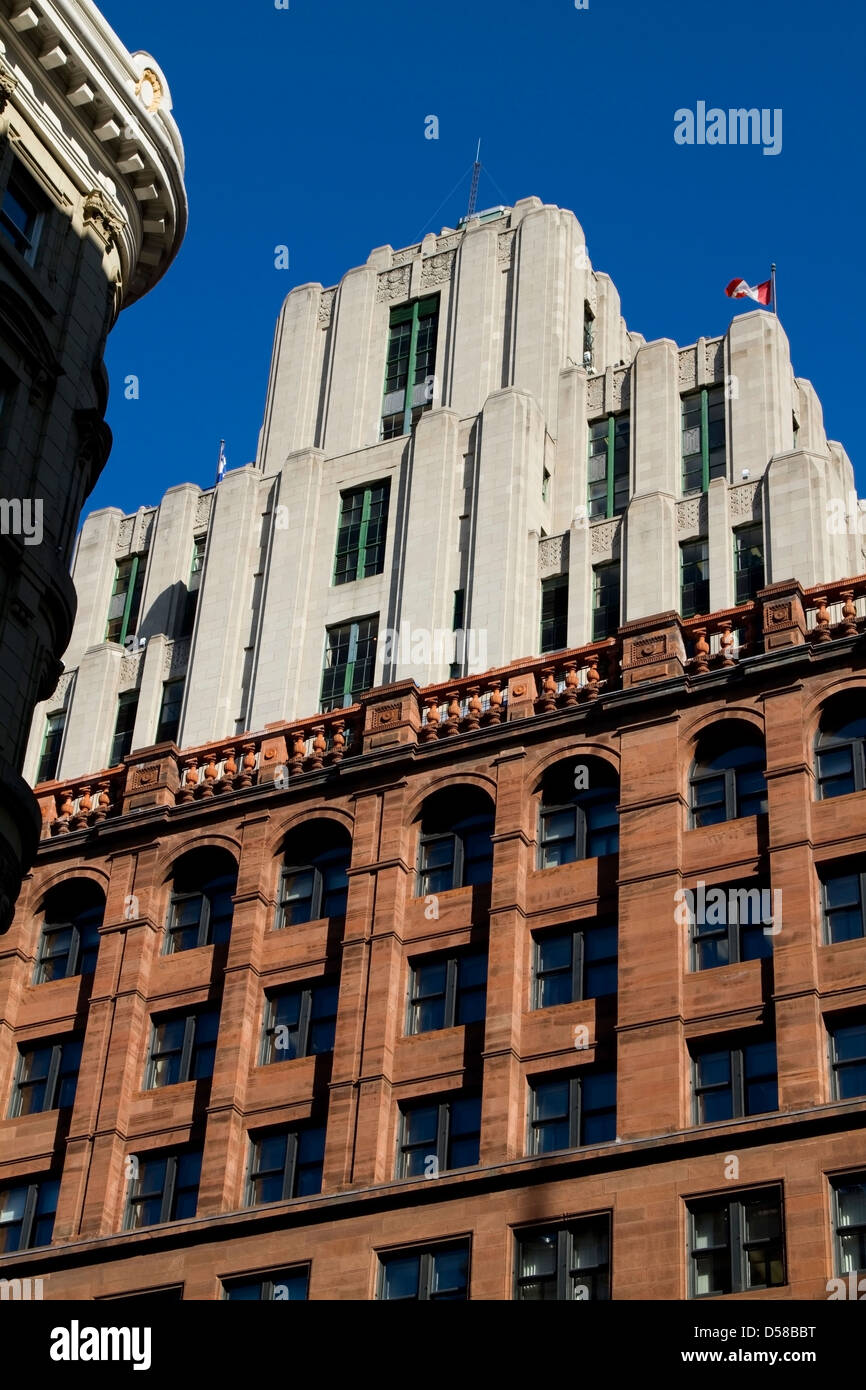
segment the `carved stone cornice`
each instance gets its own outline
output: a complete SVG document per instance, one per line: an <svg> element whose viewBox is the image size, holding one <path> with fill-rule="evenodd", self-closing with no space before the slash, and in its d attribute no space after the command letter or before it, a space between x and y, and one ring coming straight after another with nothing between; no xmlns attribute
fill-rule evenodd
<svg viewBox="0 0 866 1390"><path fill-rule="evenodd" d="M94 188L86 196L83 209L85 225L94 226L108 249L115 245L127 224L127 220L102 190Z"/></svg>

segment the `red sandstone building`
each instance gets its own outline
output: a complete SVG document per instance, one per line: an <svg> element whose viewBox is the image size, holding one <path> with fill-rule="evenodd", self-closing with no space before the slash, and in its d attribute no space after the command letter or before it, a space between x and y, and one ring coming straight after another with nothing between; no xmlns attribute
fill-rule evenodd
<svg viewBox="0 0 866 1390"><path fill-rule="evenodd" d="M42 785L43 842L12 927L0 941L0 1183L0 1278L43 1278L45 1298L480 1299L826 1299L829 1280L866 1267L866 690L862 578L806 594L795 582L766 588L751 605L695 623L670 614L625 626L615 640L420 692L411 681L374 690L355 707L204 749L153 746L91 783ZM747 627L750 639L733 659L731 627Z"/></svg>

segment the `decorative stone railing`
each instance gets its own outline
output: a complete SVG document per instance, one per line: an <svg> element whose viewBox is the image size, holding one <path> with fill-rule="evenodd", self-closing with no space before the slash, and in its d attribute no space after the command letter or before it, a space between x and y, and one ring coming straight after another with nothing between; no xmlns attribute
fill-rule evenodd
<svg viewBox="0 0 866 1390"><path fill-rule="evenodd" d="M97 828L103 821L150 807L180 807L235 795L265 785L283 788L302 776L338 767L344 759L388 754L400 745L429 745L457 736L589 704L608 691L680 676L700 676L735 665L742 658L789 645L817 645L866 633L866 579L866 575L804 590L793 580L766 587L752 604L686 620L671 612L624 624L617 637L421 689L411 679L369 691L359 704L302 720L272 725L264 731L181 751L171 742L134 752L121 765L78 780L43 784L35 790L43 815L43 839Z"/></svg>
<svg viewBox="0 0 866 1390"><path fill-rule="evenodd" d="M808 624L808 637L811 642L823 643L840 638L855 636L866 630L866 576L859 577L809 589L805 592L804 603Z"/></svg>

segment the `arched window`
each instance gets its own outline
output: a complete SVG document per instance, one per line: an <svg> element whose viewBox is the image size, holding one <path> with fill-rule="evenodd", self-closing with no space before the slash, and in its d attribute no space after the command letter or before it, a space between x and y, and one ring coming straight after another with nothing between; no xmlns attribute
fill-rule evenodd
<svg viewBox="0 0 866 1390"><path fill-rule="evenodd" d="M347 874L351 856L351 840L347 830L335 821L320 819L291 833L286 840L280 884L276 928L298 925L321 918L345 916L348 884Z"/></svg>
<svg viewBox="0 0 866 1390"><path fill-rule="evenodd" d="M103 922L105 901L103 892L95 882L85 879L75 879L51 889L45 900L43 925L33 983L38 984L80 975L91 975L95 972L99 943L99 929Z"/></svg>
<svg viewBox="0 0 866 1390"><path fill-rule="evenodd" d="M816 744L816 764L817 794L819 799L827 799L866 789L866 696L861 692L859 701L855 704L855 696L842 696L830 701L822 714Z"/></svg>
<svg viewBox="0 0 866 1390"><path fill-rule="evenodd" d="M172 892L169 907L164 954L171 954L198 947L229 942L233 912L232 899L237 887L237 864L226 850L203 848L185 853L174 866Z"/></svg>
<svg viewBox="0 0 866 1390"><path fill-rule="evenodd" d="M690 804L693 829L767 812L767 795L765 777L766 756L762 737L751 726L736 722L727 721L713 727L700 737L690 779Z"/></svg>
<svg viewBox="0 0 866 1390"><path fill-rule="evenodd" d="M588 757L582 760L573 759L557 764L546 771L543 778L539 822L538 867L543 869L619 852L618 822L619 780L613 768L601 759Z"/></svg>
<svg viewBox="0 0 866 1390"><path fill-rule="evenodd" d="M428 798L422 811L417 880L417 895L424 897L464 886L488 883L492 876L492 842L495 812L490 798L477 787L462 786L446 788Z"/></svg>

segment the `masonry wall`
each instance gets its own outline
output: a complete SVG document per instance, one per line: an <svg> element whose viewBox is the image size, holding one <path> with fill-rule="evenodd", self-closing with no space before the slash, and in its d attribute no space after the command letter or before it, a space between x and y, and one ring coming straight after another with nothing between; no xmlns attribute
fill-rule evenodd
<svg viewBox="0 0 866 1390"><path fill-rule="evenodd" d="M19 1042L86 1032L80 1080L68 1132L58 1130L58 1112L0 1122L0 1181L7 1183L63 1164L54 1248L0 1260L3 1274L46 1274L46 1298L94 1297L183 1283L185 1298L216 1298L228 1276L311 1261L310 1298L373 1298L378 1251L453 1236L472 1236L472 1298L511 1298L513 1231L523 1224L611 1211L613 1298L686 1298L685 1202L693 1197L780 1184L784 1197L788 1282L751 1298L821 1299L834 1272L830 1223L830 1178L866 1167L865 1100L832 1101L826 1041L827 1020L866 1005L866 939L823 945L816 866L866 851L866 792L816 802L812 750L821 709L831 694L866 692L861 660L848 642L843 649L805 648L694 682L687 699L644 683L576 708L534 715L423 746L372 745L353 762L245 793L149 811L45 842L11 932L0 944L0 1096L8 1094ZM677 888L741 881L760 873L783 894L783 927L773 939L773 958L694 973L675 910ZM544 870L536 868L540 782L545 768L590 757L607 762L620 776L620 854ZM419 816L425 797L444 786L482 788L496 805L493 883L442 893L435 918L415 887ZM688 1044L773 1030L779 1053L779 1110L756 1119L695 1126L691 1114ZM579 1069L610 1057L617 1070L617 1142L540 1158L526 1158L527 1079ZM769 814L689 830L686 783L700 732L736 718L760 731L766 741ZM619 991L614 1005L594 1000L535 1011L530 1008L531 932L609 913L619 920ZM483 1096L480 1166L427 1181L394 1182L397 1106L402 1099L450 1093L477 1079ZM328 817L351 830L353 849L346 919L273 930L281 847L289 829ZM226 847L240 868L230 946L160 955L173 863L184 850L207 845ZM306 1117L328 1099L323 1194L265 1209L242 1210L249 1131ZM409 960L471 943L489 950L485 1026L404 1036ZM89 998L80 979L31 986L45 892L80 875L97 881L108 898L98 963ZM124 1159L194 1139L205 1141L197 1218L150 1232L119 1235L125 1197ZM334 1056L256 1065L265 988L340 973ZM212 1084L141 1090L151 1014L220 1000L221 1024ZM577 1027L586 1026L589 1046L575 1051Z"/></svg>

